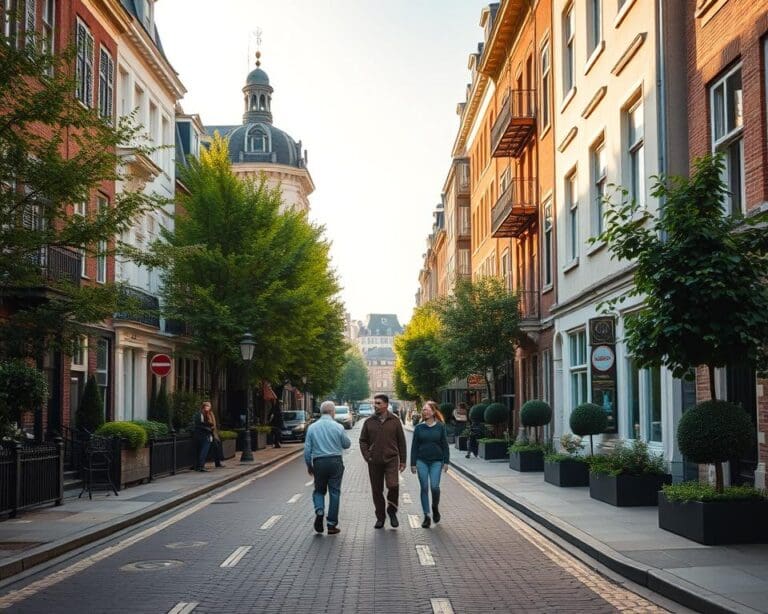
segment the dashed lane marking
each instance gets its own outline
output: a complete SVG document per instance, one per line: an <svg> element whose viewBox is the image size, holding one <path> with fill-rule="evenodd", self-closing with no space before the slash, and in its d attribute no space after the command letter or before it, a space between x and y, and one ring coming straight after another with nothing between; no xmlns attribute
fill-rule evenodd
<svg viewBox="0 0 768 614"><path fill-rule="evenodd" d="M306 483L305 482L305 486L310 486L314 485L314 480L311 480Z"/></svg>
<svg viewBox="0 0 768 614"><path fill-rule="evenodd" d="M429 546L425 545L416 545L416 549L421 566L435 566L435 561L430 551Z"/></svg>
<svg viewBox="0 0 768 614"><path fill-rule="evenodd" d="M230 568L235 566L252 548L252 546L240 546L223 562L220 565L221 568Z"/></svg>
<svg viewBox="0 0 768 614"><path fill-rule="evenodd" d="M269 529L277 523L282 517L282 515L273 515L259 528L263 530L267 530Z"/></svg>
<svg viewBox="0 0 768 614"><path fill-rule="evenodd" d="M99 551L20 589L10 592L4 596L0 596L0 609L7 609L20 602L65 580L105 559L126 549L143 540L164 530L168 527L194 514L217 500L222 499L264 477L294 461L295 457L288 457L260 473L195 504L167 519L143 530Z"/></svg>
<svg viewBox="0 0 768 614"><path fill-rule="evenodd" d="M410 515L409 513L408 518L409 524L411 528L420 528L421 522L420 524L419 516L417 515Z"/></svg>
<svg viewBox="0 0 768 614"><path fill-rule="evenodd" d="M435 598L431 599L432 614L453 614L454 612L450 600L445 598Z"/></svg>
<svg viewBox="0 0 768 614"><path fill-rule="evenodd" d="M302 495L303 494L299 493L294 495L286 502L290 504L295 503L301 498Z"/></svg>
<svg viewBox="0 0 768 614"><path fill-rule="evenodd" d="M194 610L200 602L180 602L170 610L167 614L188 614Z"/></svg>

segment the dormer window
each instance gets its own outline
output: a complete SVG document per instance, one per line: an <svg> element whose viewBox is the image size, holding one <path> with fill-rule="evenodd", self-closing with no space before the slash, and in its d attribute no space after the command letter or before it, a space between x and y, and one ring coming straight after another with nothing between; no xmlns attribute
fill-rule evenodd
<svg viewBox="0 0 768 614"><path fill-rule="evenodd" d="M264 130L258 127L255 127L250 129L247 135L246 144L248 152L264 152L268 151L268 141L267 136Z"/></svg>
<svg viewBox="0 0 768 614"><path fill-rule="evenodd" d="M150 34L152 34L153 28L153 0L142 0L142 20L145 27Z"/></svg>

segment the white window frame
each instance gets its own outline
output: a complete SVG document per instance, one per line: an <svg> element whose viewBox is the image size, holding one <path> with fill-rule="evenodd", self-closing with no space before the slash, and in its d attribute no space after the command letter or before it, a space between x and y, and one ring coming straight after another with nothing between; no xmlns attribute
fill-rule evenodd
<svg viewBox="0 0 768 614"><path fill-rule="evenodd" d="M97 341L96 353L97 361L95 374L102 398L104 415L106 416L106 412L108 405L109 377L110 355L110 347L109 340L105 338L99 338ZM103 358L103 363L99 360Z"/></svg>
<svg viewBox="0 0 768 614"><path fill-rule="evenodd" d="M744 171L744 139L743 84L742 65L738 64L732 68L709 87L711 122L712 153L724 153L725 166L723 172L723 179L728 186L730 192L724 196L723 210L730 215L745 215L746 195L745 191L746 187ZM728 80L736 74L740 73L741 89L733 91L740 92L739 97L734 96L733 104L735 108L734 119L734 124L731 128L727 124L731 110L731 103L728 93ZM738 173L740 188L736 199L730 191L734 173ZM735 167L732 157L732 149L735 148L738 158L738 168ZM718 105L717 91L721 88L723 92L722 103ZM718 110L722 110L722 115L718 118ZM723 134L718 134L720 128Z"/></svg>
<svg viewBox="0 0 768 614"><path fill-rule="evenodd" d="M114 123L114 92L115 88L114 83L115 65L114 60L108 50L103 46L100 47L99 70L99 112L100 116L111 123Z"/></svg>
<svg viewBox="0 0 768 614"><path fill-rule="evenodd" d="M94 53L95 49L94 38L89 28L81 19L77 18L76 23L76 98L85 106L89 108L93 108L93 75Z"/></svg>
<svg viewBox="0 0 768 614"><path fill-rule="evenodd" d="M573 408L583 403L590 401L589 394L589 378L586 330L581 329L568 334L569 368L569 372L571 403Z"/></svg>
<svg viewBox="0 0 768 614"><path fill-rule="evenodd" d="M644 440L653 445L660 445L664 442L663 406L664 400L662 383L664 372L660 367L640 368L636 367L633 356L627 356L625 361L626 369L626 417L627 425L625 429L626 438L631 440L638 439ZM658 396L656 400L658 404L658 420L653 421L654 401L654 382L656 378L658 386ZM637 422L633 420L632 411L633 396L637 403Z"/></svg>
<svg viewBox="0 0 768 614"><path fill-rule="evenodd" d="M78 371L83 371L87 370L88 358L88 337L84 335L76 337L73 344L73 350L71 360L71 370Z"/></svg>
<svg viewBox="0 0 768 614"><path fill-rule="evenodd" d="M540 53L541 91L541 125L540 132L543 133L549 128L551 121L550 113L551 83L551 51L550 42L548 39L543 46Z"/></svg>
<svg viewBox="0 0 768 614"><path fill-rule="evenodd" d="M96 282L102 284L107 282L107 250L108 248L106 240L101 240L97 242L96 263ZM107 198L100 195L97 198L97 212L100 213L105 208L109 206Z"/></svg>
<svg viewBox="0 0 768 614"><path fill-rule="evenodd" d="M502 253L501 262L501 275L507 289L512 290L512 276L511 263L510 252L508 248Z"/></svg>
<svg viewBox="0 0 768 614"><path fill-rule="evenodd" d="M629 195L640 207L644 207L646 202L645 193L646 185L644 152L644 132L645 126L642 95L627 108L626 115L627 153L629 177L628 175ZM640 119L639 123L635 122L636 117ZM636 129L639 125L641 132Z"/></svg>
<svg viewBox="0 0 768 614"><path fill-rule="evenodd" d="M564 98L568 96L570 92L575 86L575 3L571 3L564 12L562 17L563 37L563 88Z"/></svg>
<svg viewBox="0 0 768 614"><path fill-rule="evenodd" d="M567 221L566 246L567 264L578 262L580 241L579 236L579 215L578 180L577 171L573 170L566 178L565 194L567 199Z"/></svg>
<svg viewBox="0 0 768 614"><path fill-rule="evenodd" d="M607 160L605 142L601 137L592 148L590 154L592 170L593 186L592 184L593 192L592 196L593 212L592 218L593 224L593 237L603 233L605 220L604 201L607 183Z"/></svg>
<svg viewBox="0 0 768 614"><path fill-rule="evenodd" d="M547 289L553 285L554 277L554 269L555 265L554 260L553 226L554 222L552 215L553 210L551 197L545 201L542 209L544 214L543 220L542 247L543 260L542 265L542 288Z"/></svg>
<svg viewBox="0 0 768 614"><path fill-rule="evenodd" d="M602 22L603 18L603 0L589 0L588 9L588 57L591 57L592 53L598 48L603 40L603 26Z"/></svg>
<svg viewBox="0 0 768 614"><path fill-rule="evenodd" d="M34 48L37 34L36 29L37 24L36 13L36 0L24 0L24 48L31 52Z"/></svg>

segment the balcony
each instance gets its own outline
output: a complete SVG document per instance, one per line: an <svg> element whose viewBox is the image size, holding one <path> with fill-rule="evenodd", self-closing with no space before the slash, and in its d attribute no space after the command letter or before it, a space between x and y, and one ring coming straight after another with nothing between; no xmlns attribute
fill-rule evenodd
<svg viewBox="0 0 768 614"><path fill-rule="evenodd" d="M526 290L522 289L517 292L519 302L518 304L521 321L538 320L539 318L539 294L538 290Z"/></svg>
<svg viewBox="0 0 768 614"><path fill-rule="evenodd" d="M516 158L520 156L529 138L533 134L535 127L535 90L512 90L504 103L494 124L491 133L491 153L493 157L511 157Z"/></svg>
<svg viewBox="0 0 768 614"><path fill-rule="evenodd" d="M456 166L456 192L458 197L466 197L470 196L470 181L469 162L465 160L460 160Z"/></svg>
<svg viewBox="0 0 768 614"><path fill-rule="evenodd" d="M31 257L34 263L40 267L42 276L46 281L53 282L63 282L78 286L80 285L81 274L81 255L76 251L61 247L55 246L43 246L36 252Z"/></svg>
<svg viewBox="0 0 768 614"><path fill-rule="evenodd" d="M514 178L510 183L493 206L491 214L492 222L492 237L501 238L519 237L536 218L537 212L537 182L533 179L522 179Z"/></svg>
<svg viewBox="0 0 768 614"><path fill-rule="evenodd" d="M114 314L113 319L134 322L157 328L160 326L159 311L159 299L155 296L133 287L127 286L120 289L121 296L121 300L125 305L125 311L118 312Z"/></svg>

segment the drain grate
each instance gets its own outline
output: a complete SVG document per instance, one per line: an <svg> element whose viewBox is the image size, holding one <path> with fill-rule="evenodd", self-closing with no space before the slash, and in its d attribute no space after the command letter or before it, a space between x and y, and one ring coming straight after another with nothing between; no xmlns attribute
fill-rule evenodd
<svg viewBox="0 0 768 614"><path fill-rule="evenodd" d="M173 568L181 566L185 563L178 560L150 560L148 561L139 561L125 565L120 568L121 571L154 571Z"/></svg>

